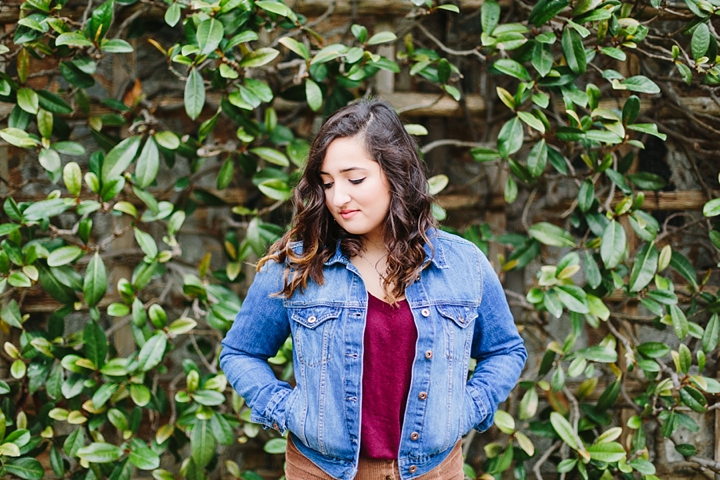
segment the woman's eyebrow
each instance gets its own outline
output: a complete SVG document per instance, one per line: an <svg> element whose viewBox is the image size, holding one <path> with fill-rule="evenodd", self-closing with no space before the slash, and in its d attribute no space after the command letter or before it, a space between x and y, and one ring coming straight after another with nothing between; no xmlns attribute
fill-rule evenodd
<svg viewBox="0 0 720 480"><path fill-rule="evenodd" d="M342 169L341 168L340 173L344 173L350 171L361 170L365 171L368 169L361 167L347 167L349 168ZM328 173L323 171L319 171L320 175L331 175Z"/></svg>

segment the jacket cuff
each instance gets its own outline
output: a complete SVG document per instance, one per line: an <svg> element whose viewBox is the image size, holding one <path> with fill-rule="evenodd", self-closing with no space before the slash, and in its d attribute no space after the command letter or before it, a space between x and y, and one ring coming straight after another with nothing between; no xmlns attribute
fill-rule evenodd
<svg viewBox="0 0 720 480"><path fill-rule="evenodd" d="M470 407L472 411L470 415L473 420L472 425L469 426L468 431L473 428L481 432L483 432L492 426L494 418L494 410L490 408L487 398L483 391L471 385L466 385L466 391L471 403Z"/></svg>
<svg viewBox="0 0 720 480"><path fill-rule="evenodd" d="M260 424L266 429L270 428L278 431L283 435L286 430L286 418L284 405L286 398L292 390L288 388L283 388L274 394L266 405L262 413L258 412L255 408L251 412L250 421Z"/></svg>

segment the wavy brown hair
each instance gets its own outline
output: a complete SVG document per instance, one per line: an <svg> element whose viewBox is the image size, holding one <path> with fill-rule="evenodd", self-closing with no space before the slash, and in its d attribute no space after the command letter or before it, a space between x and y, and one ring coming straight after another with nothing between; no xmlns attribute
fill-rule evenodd
<svg viewBox="0 0 720 480"><path fill-rule="evenodd" d="M425 256L424 244L430 244L426 232L435 225L431 212L431 197L429 192L423 163L419 157L416 144L405 128L391 105L379 99L363 99L340 109L327 119L312 142L305 170L294 193L293 201L296 213L289 231L269 249L271 253L262 258L258 264L258 270L268 259L286 264L283 290L279 294L289 298L298 288L305 289L309 278L319 284L324 284L323 271L324 263L334 255L339 240L342 252L350 258L363 251L361 237L347 232L335 222L325 203L324 189L320 174L328 146L337 138L356 137L361 140L369 156L379 163L389 183L391 198L390 207L384 223L384 245L388 251L386 276L383 281L383 288L387 299L391 304L404 295L405 288L416 279L423 267ZM301 242L302 250L298 254L296 241Z"/></svg>

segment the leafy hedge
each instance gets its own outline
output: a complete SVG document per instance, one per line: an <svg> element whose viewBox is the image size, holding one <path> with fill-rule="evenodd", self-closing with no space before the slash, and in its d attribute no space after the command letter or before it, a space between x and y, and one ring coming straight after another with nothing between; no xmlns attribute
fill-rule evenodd
<svg viewBox="0 0 720 480"><path fill-rule="evenodd" d="M54 186L45 199L16 201L17 191L4 196L0 225L0 315L9 334L5 347L11 377L0 383L0 474L35 480L46 473L36 457L47 454L54 475L70 478L130 478L136 469L151 471L155 479L200 479L219 471L247 479L259 478L223 455L227 447L260 435L269 454L284 452L284 441L248 422L249 412L217 369L218 340L227 331L241 302L242 263L261 254L285 230L280 216L308 151L307 129L300 128L299 118L330 113L370 89L377 71L406 72L432 85L437 93L462 101L461 66L476 60L493 75L503 121L492 147L480 145L467 151L476 162L496 162L506 174L504 200L534 202L526 193L560 177L574 197L566 218L549 218L518 232L498 232L486 225L472 225L461 232L485 250L492 241L506 245L512 253L498 259L504 272L538 264L538 275L521 304L545 328L548 317L563 318L571 333L550 342L537 368L530 366L520 384L517 412L497 412L500 440L486 445L482 472L496 479L512 467L515 478L525 479L530 465L539 470L549 460L559 472L606 479L618 475L658 478L646 437L656 424L670 440L678 429L699 430L696 420L709 410L720 383L702 372L718 347L720 299L709 285L718 272L711 263L702 279L683 252L683 239L666 230L643 204L648 193L667 186L659 175L636 169L636 155L650 136L667 139L642 102L659 96L664 81L712 87L720 82L717 39L710 23L720 10L717 2L685 1L692 20L672 36L658 37L657 18L675 13L659 0L645 2L541 0L526 11L521 4L505 16L495 0L482 4L475 49L454 51L413 29L400 42L392 32L370 33L364 25L351 24L340 41L279 1L223 0L213 3L111 1L82 5L82 18L70 18L78 5L62 0L25 0L11 36L3 36L0 55L16 67L0 74L0 101L14 105L0 137L23 152L23 165L38 162ZM161 113L160 100L133 93L117 100L97 87L102 71L116 57L133 51L128 32L145 14L164 21L176 42L151 30L144 35L167 62L167 73L184 85L185 126L178 132ZM209 254L190 270L183 262L180 237L202 207L223 204L206 183L209 176L218 190L240 185L261 202L232 206L232 221L222 234L225 258L212 262ZM117 267L112 242L130 230L140 251L129 276L108 287L108 266ZM664 342L644 340L627 327L622 305L637 302L655 330L671 329ZM706 229L706 256L718 263L720 199L709 197L698 223ZM635 52L675 70L668 81L641 71L628 77L617 70ZM44 322L31 321L27 292L43 290L58 303L55 312ZM462 15L456 5L415 0L411 16ZM111 340L122 331L127 323L137 348L135 352L121 357ZM286 379L292 377L290 340L271 362ZM701 467L720 470L688 444L677 444L676 450ZM619 400L637 413L625 424L613 423ZM181 277L182 307L162 289ZM377 54L377 45L398 42L397 61ZM197 355L170 369L189 342ZM446 187L447 176L430 180L434 194ZM112 232L97 227L124 221L128 226ZM550 444L541 454L533 445L544 437ZM34 86L37 77L53 80L46 89ZM428 133L422 125L407 125L412 134ZM635 392L625 390L630 380L643 386ZM38 73L39 59L53 67ZM437 205L434 212L441 221L447 213ZM277 98L296 103L291 112ZM93 142L76 141L86 131ZM67 320L81 318L82 329ZM229 124L235 136L223 136Z"/></svg>

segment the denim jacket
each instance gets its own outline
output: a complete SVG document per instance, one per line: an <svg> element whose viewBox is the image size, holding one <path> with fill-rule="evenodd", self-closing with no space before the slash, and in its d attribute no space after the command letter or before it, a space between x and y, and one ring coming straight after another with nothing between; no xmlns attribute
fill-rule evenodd
<svg viewBox="0 0 720 480"><path fill-rule="evenodd" d="M288 429L296 445L302 453L332 477L347 480L355 477L360 453L363 343L368 297L362 277L338 246L334 256L325 263L323 286L310 281L304 292L298 291L290 298L273 295L282 290L284 265L268 261L257 274L233 325L223 342L220 363L229 381L252 409L251 420L284 433ZM494 413L516 384L526 359L526 351L513 320L501 285L486 257L471 243L451 234L433 230L430 234L432 246L426 245L426 267L405 292L418 332L415 357L399 448L398 467L403 480L417 477L430 471L444 460L458 440L473 427L482 432L492 425ZM276 378L266 361L278 351L288 335L292 333L295 388ZM468 381L469 358L478 360Z"/></svg>

